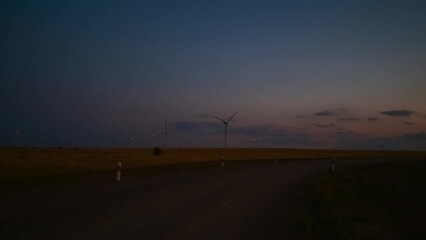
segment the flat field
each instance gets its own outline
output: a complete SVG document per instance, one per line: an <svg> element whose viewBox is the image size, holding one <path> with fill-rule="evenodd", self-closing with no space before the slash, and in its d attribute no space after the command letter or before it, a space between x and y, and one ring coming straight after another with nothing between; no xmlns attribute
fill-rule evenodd
<svg viewBox="0 0 426 240"><path fill-rule="evenodd" d="M419 194L424 185L424 161L413 161L417 159L426 160L425 152L341 151L294 149L230 149L225 153L220 149L165 149L161 155L154 157L152 149L2 149L1 157L0 205L3 206L0 222L0 235L7 239L285 239L344 239L354 235L356 239L414 239L413 234L422 236L423 211L424 194ZM115 171L118 160L123 163L123 179L119 184L115 180ZM331 158L336 158L336 171L330 171ZM226 160L225 167L221 168L219 162L224 154ZM407 166L410 162L419 164Z"/></svg>
<svg viewBox="0 0 426 240"><path fill-rule="evenodd" d="M226 161L253 160L263 160L270 161L276 159L280 160L309 159L329 159L334 158L338 159L369 158L397 158L401 159L418 158L426 158L426 152L400 151L363 151L341 150L297 149L249 148L235 148L226 150L219 148L170 148L162 149L161 155L153 155L153 148L100 148L96 149L82 148L31 148L13 149L4 148L0 150L0 183L12 182L35 178L92 173L102 171L115 170L117 166L117 161L121 161L123 169L128 169L198 162L209 162L220 161L224 155Z"/></svg>
<svg viewBox="0 0 426 240"><path fill-rule="evenodd" d="M297 233L292 239L424 239L426 234L426 210L425 206L426 196L425 186L426 182L426 161L410 161L388 162L384 164L368 165L355 165L327 174L321 174L310 179L310 183L305 189L305 195L295 224L292 229Z"/></svg>

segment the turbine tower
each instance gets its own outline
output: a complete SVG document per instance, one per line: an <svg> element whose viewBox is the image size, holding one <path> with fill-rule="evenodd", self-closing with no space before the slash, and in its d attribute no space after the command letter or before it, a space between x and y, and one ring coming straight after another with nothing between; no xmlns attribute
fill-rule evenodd
<svg viewBox="0 0 426 240"><path fill-rule="evenodd" d="M237 113L236 111L233 115L226 120L224 120L216 116L213 116L217 119L223 123L224 123L225 128L224 143L224 147L226 150L227 146L227 130L228 124L234 117Z"/></svg>

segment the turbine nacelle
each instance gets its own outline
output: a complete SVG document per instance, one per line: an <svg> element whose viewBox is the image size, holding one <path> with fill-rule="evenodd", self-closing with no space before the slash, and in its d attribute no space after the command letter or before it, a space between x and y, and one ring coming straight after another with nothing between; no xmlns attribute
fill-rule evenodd
<svg viewBox="0 0 426 240"><path fill-rule="evenodd" d="M238 112L235 112L233 115L226 120L223 120L223 119L216 116L213 117L215 118L222 122L226 125L231 121Z"/></svg>

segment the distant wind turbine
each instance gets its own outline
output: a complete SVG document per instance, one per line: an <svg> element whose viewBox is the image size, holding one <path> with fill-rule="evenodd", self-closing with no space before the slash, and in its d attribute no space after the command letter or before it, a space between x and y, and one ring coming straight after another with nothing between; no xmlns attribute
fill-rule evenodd
<svg viewBox="0 0 426 240"><path fill-rule="evenodd" d="M154 144L155 147L157 144L156 138L157 136L155 128L153 128L152 131L152 136Z"/></svg>
<svg viewBox="0 0 426 240"><path fill-rule="evenodd" d="M224 123L225 127L224 145L225 150L227 147L227 130L228 124L234 117L237 113L236 111L233 115L226 120L224 120L216 116L213 116L217 119L223 123Z"/></svg>
<svg viewBox="0 0 426 240"><path fill-rule="evenodd" d="M158 134L154 127L153 129L152 136L153 140L155 143L156 144L157 144L159 140L156 140L157 136L158 137L164 136L164 147L166 147L167 142L168 126L167 120L165 120L164 130L163 128L162 132L160 129L158 132Z"/></svg>
<svg viewBox="0 0 426 240"><path fill-rule="evenodd" d="M254 137L253 135L252 140L254 144L254 148L257 148L257 144L258 140L255 135Z"/></svg>

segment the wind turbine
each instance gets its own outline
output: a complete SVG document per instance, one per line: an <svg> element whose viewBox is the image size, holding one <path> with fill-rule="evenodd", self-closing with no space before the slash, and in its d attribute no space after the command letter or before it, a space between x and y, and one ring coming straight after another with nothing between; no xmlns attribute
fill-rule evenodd
<svg viewBox="0 0 426 240"><path fill-rule="evenodd" d="M152 136L154 144L155 147L157 144L156 138L157 136L155 128L153 128L152 131Z"/></svg>
<svg viewBox="0 0 426 240"><path fill-rule="evenodd" d="M158 137L160 137L164 135L164 146L165 148L167 143L167 139L168 127L167 120L165 120L164 130L163 128L162 132L160 129L158 132L158 134L154 127L153 129L152 136L152 137L155 143L156 144L157 144L159 140L157 142L156 139Z"/></svg>
<svg viewBox="0 0 426 240"><path fill-rule="evenodd" d="M226 150L227 146L227 130L228 124L234 117L237 113L236 111L233 115L226 120L224 120L216 116L213 116L217 119L223 123L224 123L225 127L224 143L224 147Z"/></svg>
<svg viewBox="0 0 426 240"><path fill-rule="evenodd" d="M253 135L252 140L254 144L254 148L257 148L257 144L258 140L255 135L254 137Z"/></svg>

